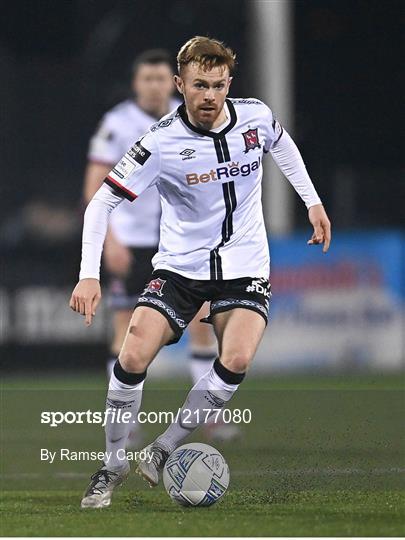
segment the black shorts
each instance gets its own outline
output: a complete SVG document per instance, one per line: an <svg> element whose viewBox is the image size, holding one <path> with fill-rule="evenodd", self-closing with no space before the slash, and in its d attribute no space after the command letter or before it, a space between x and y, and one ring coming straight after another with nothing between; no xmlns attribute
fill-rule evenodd
<svg viewBox="0 0 405 540"><path fill-rule="evenodd" d="M109 282L108 286L109 298L108 306L114 310L133 310L138 299L144 290L148 282L153 271L151 260L156 253L158 249L157 247L129 247L133 258L131 266L128 273L125 277L120 277L109 273Z"/></svg>
<svg viewBox="0 0 405 540"><path fill-rule="evenodd" d="M264 319L267 325L269 304L271 294L269 281L264 278L256 278L248 277L226 280L195 280L184 277L171 271L158 269L153 272L150 280L142 294L139 298L135 307L147 306L157 310L165 316L176 336L169 344L178 342L187 326L195 316L205 301L210 301L210 315L200 321L211 323L215 314L237 308L245 308L259 313Z"/></svg>

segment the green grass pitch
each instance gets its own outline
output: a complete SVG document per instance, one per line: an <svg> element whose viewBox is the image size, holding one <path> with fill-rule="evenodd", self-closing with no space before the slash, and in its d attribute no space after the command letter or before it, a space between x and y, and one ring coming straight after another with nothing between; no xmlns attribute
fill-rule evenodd
<svg viewBox="0 0 405 540"><path fill-rule="evenodd" d="M97 468L98 462L40 462L40 449L103 450L103 429L96 425L69 425L53 428L40 423L40 411L79 411L104 409L105 385L104 377L85 374L80 377L37 376L30 378L8 377L3 380L1 390L1 450L0 535L6 536L405 536L405 464L404 419L405 405L403 376L271 377L246 380L233 400L231 408L249 408L252 412L252 422L242 426L242 436L238 442L214 444L227 459L231 474L230 488L222 501L210 508L182 508L171 501L161 486L152 491L135 473L114 496L112 506L103 510L80 510L80 499L89 477ZM175 410L182 402L190 384L186 380L173 382L150 380L145 386L143 410ZM162 425L145 426L146 444L162 429ZM207 442L201 434L196 433L191 440Z"/></svg>

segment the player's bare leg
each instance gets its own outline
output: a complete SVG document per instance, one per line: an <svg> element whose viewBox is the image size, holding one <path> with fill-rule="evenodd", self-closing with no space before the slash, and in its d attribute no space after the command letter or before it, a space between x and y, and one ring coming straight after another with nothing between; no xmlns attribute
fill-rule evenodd
<svg viewBox="0 0 405 540"><path fill-rule="evenodd" d="M262 316L255 312L241 308L237 308L232 310L214 315L213 320L214 330L218 340L220 362L229 370L236 373L245 373L247 370L253 358L262 339L265 328L265 322Z"/></svg>
<svg viewBox="0 0 405 540"><path fill-rule="evenodd" d="M150 464L140 463L138 470L151 486L157 486L159 479L159 474L169 454L189 435L205 421L208 409L214 412L222 409L231 398L244 378L246 372L252 360L263 335L265 324L263 317L256 312L241 308L237 308L227 312L215 314L213 318L214 327L219 346L219 355L210 371L195 384L189 393L178 417L178 421L171 424L163 434L156 439L147 449L158 448Z"/></svg>
<svg viewBox="0 0 405 540"><path fill-rule="evenodd" d="M144 372L163 346L173 338L174 334L166 318L158 311L145 306L140 306L133 312L119 356L119 361L123 369L131 373L137 373Z"/></svg>
<svg viewBox="0 0 405 540"><path fill-rule="evenodd" d="M105 430L106 436L106 447L105 462L101 468L92 476L91 481L84 494L81 505L84 508L100 508L110 505L113 489L122 484L129 474L129 464L125 457L125 449L131 424L121 421L114 421L120 413L129 411L131 414L130 423L135 419L141 405L142 391L147 368L162 347L173 338L173 332L164 316L155 310L143 306L136 309L131 318L120 354L111 376L107 397L107 414Z"/></svg>

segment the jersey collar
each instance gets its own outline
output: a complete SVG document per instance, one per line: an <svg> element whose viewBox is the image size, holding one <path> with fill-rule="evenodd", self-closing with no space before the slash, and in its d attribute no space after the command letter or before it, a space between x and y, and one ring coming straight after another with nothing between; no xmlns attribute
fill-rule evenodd
<svg viewBox="0 0 405 540"><path fill-rule="evenodd" d="M230 120L228 124L219 132L215 132L194 126L189 120L186 110L185 103L181 104L178 108L178 112L182 120L186 125L189 129L201 135L210 137L214 139L220 139L234 127L237 121L237 117L235 109L232 103L229 99L226 99L226 103L228 107L230 116Z"/></svg>

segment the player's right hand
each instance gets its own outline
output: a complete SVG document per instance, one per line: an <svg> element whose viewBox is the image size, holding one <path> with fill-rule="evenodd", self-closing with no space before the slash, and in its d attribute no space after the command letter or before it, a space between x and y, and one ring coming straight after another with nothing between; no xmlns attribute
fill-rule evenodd
<svg viewBox="0 0 405 540"><path fill-rule="evenodd" d="M85 323L87 326L91 325L94 316L98 305L101 299L101 290L99 280L92 278L87 278L79 281L74 289L70 299L69 305L73 311L76 311L85 317Z"/></svg>

